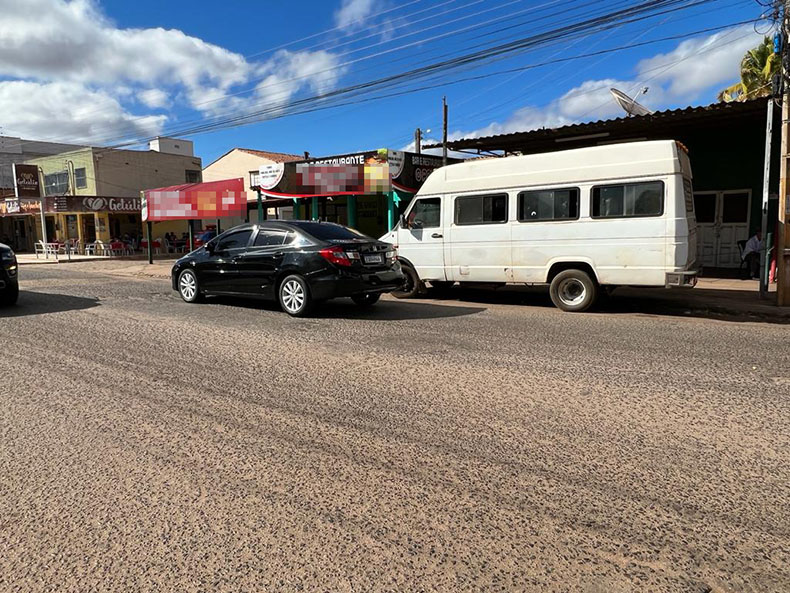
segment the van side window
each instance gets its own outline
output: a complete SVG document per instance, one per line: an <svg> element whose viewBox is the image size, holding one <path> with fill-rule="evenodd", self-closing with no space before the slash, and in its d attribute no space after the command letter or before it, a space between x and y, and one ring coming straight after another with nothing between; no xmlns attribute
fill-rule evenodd
<svg viewBox="0 0 790 593"><path fill-rule="evenodd" d="M436 228L440 227L441 198L421 198L416 201L409 214L407 223L409 228L421 229L422 228Z"/></svg>
<svg viewBox="0 0 790 593"><path fill-rule="evenodd" d="M455 224L460 225L494 224L507 222L508 216L508 194L493 194L489 195L465 196L457 197L455 201Z"/></svg>
<svg viewBox="0 0 790 593"><path fill-rule="evenodd" d="M579 219L579 189L574 187L569 189L560 189L529 191L523 191L518 194L518 220L523 222Z"/></svg>
<svg viewBox="0 0 790 593"><path fill-rule="evenodd" d="M613 218L659 216L663 214L664 200L664 183L660 181L601 186L593 188L591 214L593 218Z"/></svg>

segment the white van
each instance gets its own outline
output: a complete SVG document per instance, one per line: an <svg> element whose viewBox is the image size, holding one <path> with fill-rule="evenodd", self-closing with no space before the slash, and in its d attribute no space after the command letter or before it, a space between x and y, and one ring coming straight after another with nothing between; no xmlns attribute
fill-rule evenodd
<svg viewBox="0 0 790 593"><path fill-rule="evenodd" d="M629 286L691 287L695 285L696 230L690 162L684 146L674 141L651 141L618 144L534 155L473 160L440 168L430 175L394 229L380 239L398 246L399 258L410 281L399 296L414 296L425 281L438 288L455 282L549 284L552 302L565 311L584 311L593 304L602 287Z"/></svg>

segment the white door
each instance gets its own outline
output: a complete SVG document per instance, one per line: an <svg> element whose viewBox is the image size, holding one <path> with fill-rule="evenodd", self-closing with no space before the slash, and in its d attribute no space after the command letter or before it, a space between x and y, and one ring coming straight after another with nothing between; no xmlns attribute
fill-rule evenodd
<svg viewBox="0 0 790 593"><path fill-rule="evenodd" d="M400 228L398 232L398 244L400 254L411 262L422 280L446 280L444 260L444 235L442 223L443 217L442 211L443 201L442 197L422 197L413 200L410 208L406 214L406 228Z"/></svg>
<svg viewBox="0 0 790 593"><path fill-rule="evenodd" d="M698 262L706 267L737 268L740 264L740 253L737 241L748 239L748 227L751 202L751 191L700 192L695 193L694 197L698 234L697 240L698 248Z"/></svg>
<svg viewBox="0 0 790 593"><path fill-rule="evenodd" d="M506 192L499 193L456 196L453 202L452 223L448 228L446 259L448 274L448 280L464 282L513 282L511 228L509 221L509 197ZM452 207L448 200L446 208Z"/></svg>

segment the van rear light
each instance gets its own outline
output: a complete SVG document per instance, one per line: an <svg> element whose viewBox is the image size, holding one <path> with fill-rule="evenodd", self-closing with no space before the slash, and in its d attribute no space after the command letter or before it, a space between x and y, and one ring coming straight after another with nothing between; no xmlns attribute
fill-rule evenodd
<svg viewBox="0 0 790 593"><path fill-rule="evenodd" d="M351 267L351 262L345 251L340 247L332 247L328 248L322 249L318 253L328 261L333 264L346 267Z"/></svg>

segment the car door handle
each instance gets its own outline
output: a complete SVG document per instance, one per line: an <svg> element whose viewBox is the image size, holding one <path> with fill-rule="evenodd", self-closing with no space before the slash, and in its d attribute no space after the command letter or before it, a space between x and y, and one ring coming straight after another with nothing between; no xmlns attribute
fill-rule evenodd
<svg viewBox="0 0 790 593"><path fill-rule="evenodd" d="M434 233L430 236L433 238L443 238L443 234L439 233Z"/></svg>

